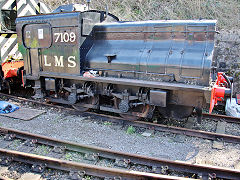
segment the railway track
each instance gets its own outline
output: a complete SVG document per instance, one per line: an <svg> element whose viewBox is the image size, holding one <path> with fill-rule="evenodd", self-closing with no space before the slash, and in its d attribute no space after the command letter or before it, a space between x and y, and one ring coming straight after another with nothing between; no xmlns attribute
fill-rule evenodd
<svg viewBox="0 0 240 180"><path fill-rule="evenodd" d="M38 171L42 171L46 168L52 168L71 172L84 171L86 175L96 177L103 177L129 179L177 179L185 177L190 177L206 179L213 177L229 179L239 179L240 175L240 170L204 165L190 164L185 162L165 160L161 159L119 152L107 149L79 144L55 139L43 136L6 128L0 128L0 164L7 165L14 161L31 164L32 168ZM180 174L180 177L175 177Z"/></svg>
<svg viewBox="0 0 240 180"><path fill-rule="evenodd" d="M1 164L5 165L9 165L13 162L20 162L26 165L31 166L31 173L34 174L34 173L39 174L44 173L45 169L49 168L66 172L68 172L69 179L84 179L85 176L92 179L98 178L105 179L103 178L123 179L175 179L179 177L169 177L165 175L161 175L150 173L146 173L135 171L131 171L114 168L103 167L95 165L83 163L69 161L37 155L22 152L3 149L0 148L0 155L2 159ZM183 179L188 179L186 178L180 178Z"/></svg>
<svg viewBox="0 0 240 180"><path fill-rule="evenodd" d="M219 120L224 121L230 123L235 123L240 124L240 118L228 116L223 115L213 114L203 113L203 117L208 118L210 118L214 120Z"/></svg>
<svg viewBox="0 0 240 180"><path fill-rule="evenodd" d="M0 96L11 98L15 100L30 102L34 104L56 108L75 113L81 113L84 117L84 115L89 116L93 116L95 120L96 119L102 121L108 121L116 123L119 123L123 125L133 126L141 128L152 129L158 131L166 132L185 135L195 137L207 139L215 141L218 141L230 143L240 143L240 136L237 136L219 133L206 131L192 129L179 127L171 126L160 124L153 123L142 121L132 121L119 117L108 115L103 114L99 114L92 112L85 112L83 113L76 110L72 108L47 103L15 96L6 94L0 93ZM236 118L222 115L210 114L203 113L203 117L218 121L224 121L230 123L240 123L240 118Z"/></svg>

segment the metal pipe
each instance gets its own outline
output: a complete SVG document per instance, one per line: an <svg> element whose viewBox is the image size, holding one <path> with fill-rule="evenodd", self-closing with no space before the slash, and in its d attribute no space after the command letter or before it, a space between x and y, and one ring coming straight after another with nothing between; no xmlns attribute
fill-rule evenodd
<svg viewBox="0 0 240 180"><path fill-rule="evenodd" d="M90 6L91 0L87 0L87 10L90 10Z"/></svg>
<svg viewBox="0 0 240 180"><path fill-rule="evenodd" d="M231 88L231 83L229 79L228 78L225 73L222 73L223 78L224 77L228 84L228 88Z"/></svg>

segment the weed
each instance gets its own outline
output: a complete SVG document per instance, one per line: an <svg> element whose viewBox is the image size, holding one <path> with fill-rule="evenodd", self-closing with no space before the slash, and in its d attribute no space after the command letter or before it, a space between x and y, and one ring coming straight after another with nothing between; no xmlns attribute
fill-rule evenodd
<svg viewBox="0 0 240 180"><path fill-rule="evenodd" d="M112 123L107 121L106 122L105 120L104 125L108 126L112 125Z"/></svg>
<svg viewBox="0 0 240 180"><path fill-rule="evenodd" d="M21 140L18 139L16 140L13 141L13 144L10 145L11 147L15 149L19 147L21 144Z"/></svg>
<svg viewBox="0 0 240 180"><path fill-rule="evenodd" d="M49 153L50 149L49 147L45 145L40 145L42 146L38 146L38 147L35 151L35 153L41 155L45 155Z"/></svg>
<svg viewBox="0 0 240 180"><path fill-rule="evenodd" d="M72 158L72 154L70 153L66 153L65 158L67 160L71 160Z"/></svg>
<svg viewBox="0 0 240 180"><path fill-rule="evenodd" d="M72 161L78 162L82 162L83 155L81 154L83 153L76 152L72 152L70 151L66 153L64 158L67 160Z"/></svg>
<svg viewBox="0 0 240 180"><path fill-rule="evenodd" d="M84 180L91 180L91 177L90 176L86 176L85 175Z"/></svg>
<svg viewBox="0 0 240 180"><path fill-rule="evenodd" d="M240 72L236 73L235 74L235 78L239 78L240 76Z"/></svg>
<svg viewBox="0 0 240 180"><path fill-rule="evenodd" d="M129 126L126 133L129 134L134 134L136 130L133 126Z"/></svg>

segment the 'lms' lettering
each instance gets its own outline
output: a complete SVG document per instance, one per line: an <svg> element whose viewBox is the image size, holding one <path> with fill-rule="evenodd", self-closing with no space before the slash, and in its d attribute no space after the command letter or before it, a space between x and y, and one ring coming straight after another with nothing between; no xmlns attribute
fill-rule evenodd
<svg viewBox="0 0 240 180"><path fill-rule="evenodd" d="M68 57L68 67L72 68L76 67L75 56L72 56Z"/></svg>
<svg viewBox="0 0 240 180"><path fill-rule="evenodd" d="M57 56L54 56L55 60L55 67L58 67L56 66L60 67L64 67L63 62L63 56L60 56L59 60Z"/></svg>
<svg viewBox="0 0 240 180"><path fill-rule="evenodd" d="M54 56L54 62L55 62L54 66L57 67L64 67L64 63L65 61L66 62L65 60L64 62L64 57L63 56L57 57L59 56ZM76 57L74 56L69 56L67 59L67 66L69 68L75 68L77 65L76 61ZM49 67L53 66L52 65L52 63L50 62L48 62L48 58L47 55L44 55L44 66Z"/></svg>

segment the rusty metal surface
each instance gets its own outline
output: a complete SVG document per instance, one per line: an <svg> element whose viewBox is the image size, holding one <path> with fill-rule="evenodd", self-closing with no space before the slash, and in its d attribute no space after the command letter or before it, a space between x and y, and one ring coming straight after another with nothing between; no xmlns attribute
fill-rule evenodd
<svg viewBox="0 0 240 180"><path fill-rule="evenodd" d="M119 122L124 121L125 124L133 125L139 127L152 128L156 130L165 131L174 133L178 133L196 137L204 138L214 140L221 139L227 142L240 143L240 137L238 136L234 136L218 134L210 132L201 131L182 128L158 124L148 123L150 122L137 121L133 122L126 119L100 114L94 114L96 113L90 112L84 112L86 113L81 113L83 114L92 115L90 114L95 115L103 117L110 121ZM0 93L1 96L5 96L11 98L17 99L22 101L26 101L41 105L53 107L67 110L68 111L73 111L77 112L77 110L71 108L67 108L62 106L55 105L28 99L14 96L6 94ZM238 123L240 122L240 118L237 118L228 116L212 114L203 113L203 116L211 118L217 120L225 121L231 123Z"/></svg>
<svg viewBox="0 0 240 180"><path fill-rule="evenodd" d="M203 113L203 117L208 118L210 118L212 120L218 120L225 121L229 123L238 123L239 125L240 121L240 118L234 117L223 115L215 114Z"/></svg>
<svg viewBox="0 0 240 180"><path fill-rule="evenodd" d="M202 131L190 129L177 127L170 126L158 124L154 124L146 122L139 121L137 122L131 122L129 121L125 124L134 125L136 124L137 127L153 128L156 130L173 133L186 135L196 137L213 140L221 140L225 142L234 143L240 143L240 136L229 135L225 134L220 134L212 132Z"/></svg>
<svg viewBox="0 0 240 180"><path fill-rule="evenodd" d="M215 167L207 167L199 165L190 165L186 163L182 162L178 162L168 161L135 155L125 154L123 158L129 159L133 162L144 164L147 164L151 166L158 166L167 165L173 169L180 170L187 172L193 172L200 173L204 172L206 176L210 173L215 173L222 177L232 177L230 178L235 179L240 176L240 172L232 169L228 169ZM149 128L161 131L164 131L174 133L178 133L191 136L209 139L213 140L217 140L221 139L225 142L233 142L238 143L240 142L240 138L235 136L225 135L208 132L199 131L195 130L191 130L183 128L173 127L143 122L133 122L119 118L111 117L102 115L101 117L106 117L101 119L103 120L112 121L120 123L122 120L125 125L131 125L139 127ZM34 139L38 138L38 142L60 147L63 146L75 151L90 152L93 147L91 146L83 146L79 147L79 144L62 141L57 141L53 139L42 136L37 135L32 136L32 134L14 130L5 128L0 128L1 134L5 134L14 135L8 137L19 138L27 138ZM116 152L109 150L103 152L104 148L97 148L91 152L98 153L101 151L101 156L109 158L112 157L123 157L122 153ZM93 113L87 113L88 116ZM32 99L31 102L35 102ZM55 107L57 106L49 105ZM62 108L64 107L59 107Z"/></svg>
<svg viewBox="0 0 240 180"><path fill-rule="evenodd" d="M118 169L103 167L92 165L68 161L54 158L26 153L15 151L0 148L0 154L3 156L12 158L12 161L18 161L30 164L44 164L45 167L56 169L71 171L84 171L86 174L94 176L106 178L107 177L113 178L134 179L175 179L178 177L174 177L142 172L133 171L129 171ZM181 178L184 179L186 178Z"/></svg>

